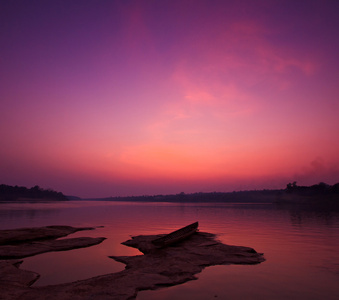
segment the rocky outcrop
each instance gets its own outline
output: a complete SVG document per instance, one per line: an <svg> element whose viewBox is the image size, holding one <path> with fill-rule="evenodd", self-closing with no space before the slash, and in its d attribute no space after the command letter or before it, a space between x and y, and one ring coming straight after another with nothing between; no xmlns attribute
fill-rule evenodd
<svg viewBox="0 0 339 300"><path fill-rule="evenodd" d="M62 251L91 246L101 243L105 238L101 237L97 238L85 237L73 238L57 240L57 238L63 237L81 230L90 230L95 228L76 228L68 226L46 226L48 227L32 228L27 228L11 230L0 230L0 259L5 259L22 258L52 251Z"/></svg>
<svg viewBox="0 0 339 300"><path fill-rule="evenodd" d="M24 228L9 230L0 230L0 299L26 299L25 294L35 290L29 287L39 278L39 274L28 270L23 270L19 268L23 261L12 258L22 258L46 252L55 251L62 251L91 246L101 243L105 238L101 237L97 238L86 237L62 239L58 241L58 238L64 237L72 233L83 230L91 230L96 228L83 227L78 228L67 226L46 226L48 227L30 228Z"/></svg>
<svg viewBox="0 0 339 300"><path fill-rule="evenodd" d="M24 228L5 230L0 230L0 245L12 244L16 244L24 242L35 241L40 240L55 239L69 235L78 231L87 230L92 230L96 228L90 227L85 227L77 228L69 226L46 226L44 227Z"/></svg>
<svg viewBox="0 0 339 300"><path fill-rule="evenodd" d="M139 249L145 255L129 256L112 256L110 257L127 265L124 271L96 277L71 283L42 287L29 287L29 280L21 281L15 289L13 282L7 282L7 289L0 283L0 293L5 293L7 299L50 299L70 299L74 300L93 299L134 299L140 290L154 289L183 283L189 280L196 279L195 275L202 271L206 266L232 264L258 264L265 260L262 254L258 253L252 248L247 247L226 245L217 240L215 235L209 233L197 232L188 239L172 246L158 249L150 242L160 235L136 236L122 244Z"/></svg>
<svg viewBox="0 0 339 300"><path fill-rule="evenodd" d="M19 269L19 267L23 261L21 260L7 260L1 261L0 259L0 285L7 285L28 286L32 285L39 277L39 274L31 271L28 271Z"/></svg>

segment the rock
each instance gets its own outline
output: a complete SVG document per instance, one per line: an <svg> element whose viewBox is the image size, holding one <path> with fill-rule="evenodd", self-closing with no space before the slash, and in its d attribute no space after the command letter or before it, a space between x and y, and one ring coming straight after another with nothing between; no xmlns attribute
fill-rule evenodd
<svg viewBox="0 0 339 300"><path fill-rule="evenodd" d="M60 240L47 240L36 242L33 241L29 243L27 242L14 245L4 245L0 246L0 259L5 259L22 258L31 256L47 252L56 251L63 251L80 248L87 247L101 243L106 238L102 237L95 238L87 237L80 237L78 238L72 238Z"/></svg>
<svg viewBox="0 0 339 300"><path fill-rule="evenodd" d="M15 290L12 284L8 284L9 289L2 289L0 286L0 292L4 293L6 299L20 299L31 300L47 299L51 300L70 299L74 300L95 299L135 299L139 290L153 290L166 286L170 286L183 283L189 280L198 279L194 276L208 266L228 264L258 264L265 260L262 254L258 253L252 248L240 246L232 246L223 244L216 240L215 235L209 233L199 232L193 235L188 239L172 246L160 249L155 248L151 241L160 236L137 236L123 243L124 245L134 247L140 250L145 255L129 256L110 256L115 260L126 264L125 270L116 273L99 276L88 279L70 283L43 287L27 287L19 286Z"/></svg>
<svg viewBox="0 0 339 300"><path fill-rule="evenodd" d="M9 258L21 258L51 251L61 251L90 246L101 243L105 238L101 237L97 238L85 237L57 240L56 239L60 237L64 237L72 233L83 230L90 230L95 229L86 227L80 228L76 228L68 226L49 226L37 228L23 228L11 230L0 230L0 299L18 299L24 294L31 291L30 286L39 278L39 274L27 270L23 270L19 268L23 260L9 260Z"/></svg>
<svg viewBox="0 0 339 300"><path fill-rule="evenodd" d="M147 289L152 289L156 288L163 285L176 285L196 278L194 275L202 271L205 267L214 265L235 264L258 264L265 260L262 254L257 253L253 248L238 246L232 246L223 244L215 239L215 235L209 233L199 232L193 235L188 239L175 246L159 249L155 248L151 242L156 236L136 236L122 244L136 248L146 254L132 257L120 256L110 256L115 260L126 263L126 273L138 273L140 277L154 273L153 281L149 283ZM159 274L161 277L154 276ZM146 289L144 285L142 289Z"/></svg>
<svg viewBox="0 0 339 300"><path fill-rule="evenodd" d="M57 238L64 237L70 234L78 231L95 229L86 227L78 228L67 226L46 226L48 227L32 228L25 228L10 230L0 230L0 259L22 258L52 251L63 251L95 245L101 243L105 238L101 237L97 238L85 237L57 240Z"/></svg>
<svg viewBox="0 0 339 300"><path fill-rule="evenodd" d="M17 244L23 242L35 241L39 240L54 239L66 236L70 234L78 231L87 230L92 230L96 228L90 227L85 227L77 228L69 226L45 226L47 227L23 228L7 230L0 230L0 245Z"/></svg>
<svg viewBox="0 0 339 300"><path fill-rule="evenodd" d="M21 260L6 260L4 261L0 261L0 285L6 285L10 284L24 286L29 286L33 284L40 276L39 274L31 271L28 271L19 269L19 267L23 261Z"/></svg>

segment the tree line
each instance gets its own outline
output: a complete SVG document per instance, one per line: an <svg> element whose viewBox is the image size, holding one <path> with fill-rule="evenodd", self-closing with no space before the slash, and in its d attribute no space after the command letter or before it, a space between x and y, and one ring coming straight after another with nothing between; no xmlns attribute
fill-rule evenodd
<svg viewBox="0 0 339 300"><path fill-rule="evenodd" d="M335 185L330 185L323 182L310 186L298 186L296 181L292 182L294 183L288 183L286 187L286 191L289 193L301 194L308 195L330 194L339 194L339 183L333 184Z"/></svg>
<svg viewBox="0 0 339 300"><path fill-rule="evenodd" d="M21 198L35 199L39 199L62 200L67 200L67 197L60 192L57 192L51 189L43 189L37 185L31 188L28 188L20 186L11 186L3 184L1 184L0 187L0 200L17 200Z"/></svg>
<svg viewBox="0 0 339 300"><path fill-rule="evenodd" d="M287 184L286 189L280 189L270 190L266 189L262 190L252 190L228 192L209 192L189 193L189 194L182 192L177 194L167 195L154 195L132 196L121 196L95 199L95 200L118 201L126 201L157 202L181 202L185 203L190 202L225 202L248 203L269 203L276 202L282 195L287 194L287 195L292 194L303 196L325 196L325 197L329 196L333 198L339 194L339 183L333 185L329 185L325 183L321 183L310 186L298 186L295 182Z"/></svg>

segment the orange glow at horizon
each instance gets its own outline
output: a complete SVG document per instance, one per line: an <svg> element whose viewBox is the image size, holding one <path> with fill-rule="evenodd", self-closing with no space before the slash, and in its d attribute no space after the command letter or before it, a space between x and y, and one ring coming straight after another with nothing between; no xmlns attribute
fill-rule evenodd
<svg viewBox="0 0 339 300"><path fill-rule="evenodd" d="M297 181L301 184L313 184L323 181L333 184L339 181L339 141L336 137L339 131L338 36L336 27L337 13L330 3L309 5L287 1L281 6L263 1L259 6L249 1L242 3L222 1L212 4L207 1L183 1L170 3L96 3L89 1L81 11L74 3L67 3L67 12L55 3L45 3L40 6L23 4L21 10L10 3L5 4L2 22L6 23L0 74L1 143L0 154L0 183L18 185L50 187L71 194L98 196L203 190L230 190L238 188L283 188L287 181Z"/></svg>

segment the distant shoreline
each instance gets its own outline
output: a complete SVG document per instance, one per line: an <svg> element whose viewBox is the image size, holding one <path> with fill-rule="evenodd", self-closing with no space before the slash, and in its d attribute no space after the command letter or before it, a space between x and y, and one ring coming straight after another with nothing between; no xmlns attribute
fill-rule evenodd
<svg viewBox="0 0 339 300"><path fill-rule="evenodd" d="M44 190L36 186L30 189L22 187L15 187L0 185L0 202L35 202L80 200L89 201L106 201L141 202L147 202L160 203L164 202L183 203L249 203L247 204L256 203L267 204L271 203L280 204L303 204L339 206L339 183L333 185L329 185L325 183L321 183L310 186L297 186L295 181L294 183L289 183L285 189L240 191L228 192L214 192L184 193L165 195L122 196L98 198L82 198L74 196L65 196L61 193L50 190ZM25 191L20 193L8 193L8 190L13 191ZM32 196L32 194L33 191L37 192Z"/></svg>
<svg viewBox="0 0 339 300"><path fill-rule="evenodd" d="M320 183L316 185L308 186L298 186L294 183L292 184L288 184L286 189L264 190L239 191L235 192L228 192L192 193L188 194L184 193L168 195L138 196L111 197L101 198L86 198L80 200L97 201L114 201L137 202L154 202L193 203L249 203L247 204L256 203L267 204L271 203L280 204L314 204L335 205L339 206L339 183L332 186L324 183Z"/></svg>

